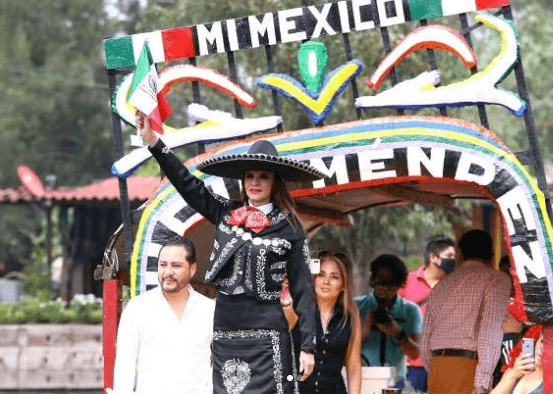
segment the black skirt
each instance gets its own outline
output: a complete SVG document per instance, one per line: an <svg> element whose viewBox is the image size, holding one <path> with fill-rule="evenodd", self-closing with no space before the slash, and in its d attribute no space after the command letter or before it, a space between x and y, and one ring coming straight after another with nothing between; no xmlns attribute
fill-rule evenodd
<svg viewBox="0 0 553 394"><path fill-rule="evenodd" d="M213 367L213 382L214 394L287 394L298 393L297 372L296 364L290 332L280 304L260 303L244 294L230 295L218 293L214 316Z"/></svg>

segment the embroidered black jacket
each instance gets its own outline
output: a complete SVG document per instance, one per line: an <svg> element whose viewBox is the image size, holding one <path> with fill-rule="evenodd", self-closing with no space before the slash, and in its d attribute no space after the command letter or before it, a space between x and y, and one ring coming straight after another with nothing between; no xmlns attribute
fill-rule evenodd
<svg viewBox="0 0 553 394"><path fill-rule="evenodd" d="M237 285L242 285L247 295L254 297L259 303L279 303L281 287L286 273L289 281L289 289L293 299L294 309L299 317L299 326L301 333L301 349L313 352L315 348L315 319L316 307L310 270L308 244L300 224L294 229L286 219L284 214L276 206L269 215L273 225L256 234L237 226L229 225L230 211L241 206L241 203L213 194L207 189L202 181L193 176L174 154L160 140L150 151L159 163L163 171L185 201L195 210L216 226L215 240L205 280L214 283L220 291L231 293Z"/></svg>

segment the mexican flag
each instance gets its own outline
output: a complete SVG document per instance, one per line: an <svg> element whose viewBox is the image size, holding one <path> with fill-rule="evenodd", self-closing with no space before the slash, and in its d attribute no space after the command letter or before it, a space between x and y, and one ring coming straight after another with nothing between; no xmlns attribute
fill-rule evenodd
<svg viewBox="0 0 553 394"><path fill-rule="evenodd" d="M172 109L165 96L164 92L160 90L157 73L149 47L148 41L145 41L141 54L135 68L128 97L128 101L137 109L148 115L152 129L160 134L163 134L163 122L172 114Z"/></svg>

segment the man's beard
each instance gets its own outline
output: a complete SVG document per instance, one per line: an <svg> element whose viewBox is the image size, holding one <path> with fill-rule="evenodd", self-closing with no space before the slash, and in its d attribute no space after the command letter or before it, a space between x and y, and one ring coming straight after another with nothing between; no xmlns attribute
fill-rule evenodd
<svg viewBox="0 0 553 394"><path fill-rule="evenodd" d="M168 293L175 293L179 291L184 287L180 281L172 279L167 285L164 278L161 283L160 285L163 292Z"/></svg>

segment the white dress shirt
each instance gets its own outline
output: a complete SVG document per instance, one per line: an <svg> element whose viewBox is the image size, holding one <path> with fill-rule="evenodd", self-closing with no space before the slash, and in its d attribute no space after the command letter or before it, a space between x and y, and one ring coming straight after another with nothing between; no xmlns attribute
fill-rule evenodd
<svg viewBox="0 0 553 394"><path fill-rule="evenodd" d="M213 334L213 318L215 305L214 301L198 293L189 285L189 298L180 321L165 298L159 286L132 299L123 311L118 329L117 346L114 375L114 394L151 394L155 393L172 394L208 394L212 392L211 345Z"/></svg>
<svg viewBox="0 0 553 394"><path fill-rule="evenodd" d="M266 216L267 215L273 210L273 204L272 202L268 202L270 203L264 205L255 207L256 208L263 212ZM253 206L249 200L248 201L248 205Z"/></svg>

